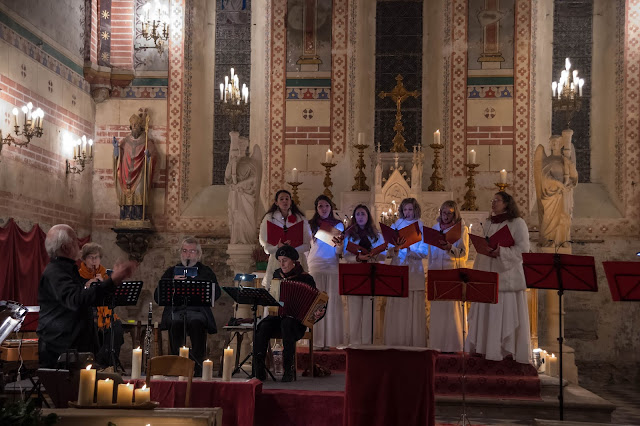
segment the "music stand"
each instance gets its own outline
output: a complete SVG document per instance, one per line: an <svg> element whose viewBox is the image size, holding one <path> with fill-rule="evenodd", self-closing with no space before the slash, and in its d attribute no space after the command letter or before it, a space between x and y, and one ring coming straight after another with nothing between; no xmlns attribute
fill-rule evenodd
<svg viewBox="0 0 640 426"><path fill-rule="evenodd" d="M252 374L249 378L256 377L255 342L255 335L257 331L257 312L258 306L282 306L271 294L266 288L241 287L221 287L237 304L246 304L251 305L251 309L253 313L253 332L252 339L253 343L251 351L239 365L235 367L232 375L239 371L247 360L252 357ZM267 370L273 379L275 379L269 370ZM238 346L238 351L241 349Z"/></svg>
<svg viewBox="0 0 640 426"><path fill-rule="evenodd" d="M114 366L114 371L121 370L124 374L125 370L115 352L114 345L114 309L118 306L136 306L143 286L143 281L124 281L121 285L116 287L114 293L103 298L101 302L96 301L94 304L95 307L102 306L107 306L110 311L109 317L110 321L109 356L110 365ZM93 282L91 286L99 285L101 283Z"/></svg>
<svg viewBox="0 0 640 426"><path fill-rule="evenodd" d="M489 303L494 304L498 303L498 281L499 277L497 273L464 268L444 270L430 270L428 274L427 289L428 301L459 301L463 308L463 345L466 339L467 315L466 302L483 303ZM463 426L470 425L466 412L466 394L465 390L466 372L466 358L463 346L462 355L462 392L463 410L460 421Z"/></svg>
<svg viewBox="0 0 640 426"><path fill-rule="evenodd" d="M603 263L608 283L613 301L640 301L640 262L607 261Z"/></svg>
<svg viewBox="0 0 640 426"><path fill-rule="evenodd" d="M398 297L408 297L409 276L408 271L408 266L389 265L376 263L361 263L351 264L339 263L339 294L349 296L370 296L372 305L371 320L371 342L373 345L374 339L374 325L375 311L374 300L375 296Z"/></svg>
<svg viewBox="0 0 640 426"><path fill-rule="evenodd" d="M560 420L563 420L564 401L563 394L563 350L562 297L565 290L597 292L597 279L594 258L590 256L582 256L563 254L557 253L523 253L523 268L527 287L532 288L557 290L559 299L559 335L558 339L559 345L559 410Z"/></svg>

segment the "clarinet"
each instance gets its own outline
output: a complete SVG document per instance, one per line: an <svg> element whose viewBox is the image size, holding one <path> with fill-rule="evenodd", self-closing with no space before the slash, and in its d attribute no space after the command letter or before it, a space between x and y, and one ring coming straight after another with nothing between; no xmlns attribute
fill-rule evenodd
<svg viewBox="0 0 640 426"><path fill-rule="evenodd" d="M150 362L150 349L153 337L152 335L153 331L152 318L152 302L149 303L148 321L146 329L145 338L144 351L146 359L146 364L147 370L146 368L147 375Z"/></svg>

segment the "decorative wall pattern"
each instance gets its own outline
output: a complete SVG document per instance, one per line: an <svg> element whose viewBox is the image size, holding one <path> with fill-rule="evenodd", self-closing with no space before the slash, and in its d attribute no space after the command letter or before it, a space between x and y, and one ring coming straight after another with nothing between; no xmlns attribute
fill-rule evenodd
<svg viewBox="0 0 640 426"><path fill-rule="evenodd" d="M346 145L346 111L347 89L347 65L348 15L348 0L333 0L332 33L332 82L331 91L332 95L331 102L331 134L332 143L331 148L336 155L340 155L345 151Z"/></svg>
<svg viewBox="0 0 640 426"><path fill-rule="evenodd" d="M98 65L107 67L111 66L111 22L112 18L111 13L111 0L101 0L99 4L100 9L99 12L98 41Z"/></svg>
<svg viewBox="0 0 640 426"><path fill-rule="evenodd" d="M640 216L640 192L635 188L640 180L640 135L639 131L640 117L640 0L627 0L626 11L624 79L625 100L624 111L625 123L623 157L623 162L624 173L623 178L624 184L625 217L637 220Z"/></svg>
<svg viewBox="0 0 640 426"><path fill-rule="evenodd" d="M468 0L454 0L452 4L451 29L451 39L452 47L450 60L451 106L449 123L451 168L454 177L464 177L464 165L466 161L465 144L466 122L466 103L467 91L466 87L467 73L467 57L466 53L467 41ZM461 187L451 188L455 194L464 194Z"/></svg>
<svg viewBox="0 0 640 426"><path fill-rule="evenodd" d="M271 29L271 60L270 85L269 89L270 97L270 139L268 167L269 171L267 175L269 190L266 198L270 199L280 189L284 181L284 141L285 119L285 103L286 53L286 28L285 21L287 6L287 0L272 0Z"/></svg>
<svg viewBox="0 0 640 426"><path fill-rule="evenodd" d="M148 99L165 100L167 97L167 87L165 86L156 87L136 86L128 86L130 87L123 88L113 87L111 94L111 98L136 99Z"/></svg>

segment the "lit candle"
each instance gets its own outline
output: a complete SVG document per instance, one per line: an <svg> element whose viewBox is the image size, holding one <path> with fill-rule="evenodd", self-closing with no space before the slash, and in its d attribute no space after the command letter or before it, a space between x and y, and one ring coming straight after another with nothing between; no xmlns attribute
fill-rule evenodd
<svg viewBox="0 0 640 426"><path fill-rule="evenodd" d="M571 64L569 58L566 58L565 61L565 68L567 72L571 67Z"/></svg>
<svg viewBox="0 0 640 426"><path fill-rule="evenodd" d="M141 377L142 352L142 350L139 346L138 348L132 350L132 364L131 379L137 379Z"/></svg>
<svg viewBox="0 0 640 426"><path fill-rule="evenodd" d="M91 369L91 365L87 365L86 369L80 370L80 376L78 398L78 405L83 406L89 406L93 404L94 390L95 389L96 371L95 369Z"/></svg>
<svg viewBox="0 0 640 426"><path fill-rule="evenodd" d="M476 151L472 149L469 153L469 159L468 157L469 164L476 164Z"/></svg>
<svg viewBox="0 0 640 426"><path fill-rule="evenodd" d="M234 367L234 350L228 346L227 349L224 349L224 353L223 372L222 377L223 381L230 381Z"/></svg>
<svg viewBox="0 0 640 426"><path fill-rule="evenodd" d="M329 149L328 149L325 156L325 163L331 163L332 161L333 154L331 150Z"/></svg>
<svg viewBox="0 0 640 426"><path fill-rule="evenodd" d="M19 112L18 108L14 107L12 111L12 112L14 116L14 126L18 126L17 120L17 116Z"/></svg>
<svg viewBox="0 0 640 426"><path fill-rule="evenodd" d="M108 378L104 380L98 380L97 387L97 405L113 405L113 380Z"/></svg>
<svg viewBox="0 0 640 426"><path fill-rule="evenodd" d="M82 138L82 149L81 149L83 157L84 156L86 156L86 141L87 143L86 135L83 135Z"/></svg>
<svg viewBox="0 0 640 426"><path fill-rule="evenodd" d="M556 95L556 90L558 85L557 82L553 81L552 84L552 96L555 97Z"/></svg>
<svg viewBox="0 0 640 426"><path fill-rule="evenodd" d="M234 68L231 68L230 72L232 80L234 77Z"/></svg>
<svg viewBox="0 0 640 426"><path fill-rule="evenodd" d="M184 346L179 349L179 356L182 357L189 358L189 348L185 346Z"/></svg>
<svg viewBox="0 0 640 426"><path fill-rule="evenodd" d="M585 80L584 79L580 79L578 84L579 90L579 96L582 96L582 92L583 86L585 82Z"/></svg>
<svg viewBox="0 0 640 426"><path fill-rule="evenodd" d="M212 380L213 363L212 361L207 359L208 360L203 361L202 374L202 379L205 380Z"/></svg>
<svg viewBox="0 0 640 426"><path fill-rule="evenodd" d="M135 389L135 404L139 404L150 401L150 388L147 388L146 383L142 388L139 389Z"/></svg>
<svg viewBox="0 0 640 426"><path fill-rule="evenodd" d="M502 184L506 184L507 182L507 171L504 169L503 168L500 172L500 181Z"/></svg>
<svg viewBox="0 0 640 426"><path fill-rule="evenodd" d="M292 173L292 181L294 182L298 182L299 174L297 168L293 168Z"/></svg>
<svg viewBox="0 0 640 426"><path fill-rule="evenodd" d="M436 145L440 145L440 133L439 129L434 132L434 144Z"/></svg>
<svg viewBox="0 0 640 426"><path fill-rule="evenodd" d="M117 405L122 406L131 406L133 402L133 394L134 386L130 382L126 384L119 384L117 388Z"/></svg>
<svg viewBox="0 0 640 426"><path fill-rule="evenodd" d="M559 373L559 369L558 358L552 352L551 356L548 356L546 360L547 364L548 364L546 368L547 370L547 374L552 377L556 377Z"/></svg>
<svg viewBox="0 0 640 426"><path fill-rule="evenodd" d="M222 102L224 95L224 84L222 83L220 83L220 99Z"/></svg>
<svg viewBox="0 0 640 426"><path fill-rule="evenodd" d="M358 135L358 143L359 145L363 145L365 142L365 134L363 132L359 132Z"/></svg>
<svg viewBox="0 0 640 426"><path fill-rule="evenodd" d="M574 82L575 81L577 80L578 70L574 70L572 73L573 77Z"/></svg>
<svg viewBox="0 0 640 426"><path fill-rule="evenodd" d="M89 157L92 158L93 154L93 140L91 139L88 140L89 150Z"/></svg>

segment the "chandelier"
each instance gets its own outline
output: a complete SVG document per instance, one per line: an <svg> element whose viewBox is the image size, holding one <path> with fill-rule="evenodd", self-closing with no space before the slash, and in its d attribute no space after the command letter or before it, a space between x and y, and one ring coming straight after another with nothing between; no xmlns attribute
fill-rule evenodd
<svg viewBox="0 0 640 426"><path fill-rule="evenodd" d="M13 108L12 112L14 117L14 133L18 136L22 136L27 140L25 141L16 140L10 134L3 139L0 131L0 153L4 144L10 145L13 144L22 147L28 145L33 137L40 138L43 134L43 121L44 113L42 109L38 107L34 112L33 105L30 101L29 103L21 107L21 109ZM19 116L21 111L23 114L24 122L21 126L19 123Z"/></svg>
<svg viewBox="0 0 640 426"><path fill-rule="evenodd" d="M155 0L153 10L151 3L147 2L143 7L142 26L142 36L147 40L152 40L161 55L164 51L164 46L168 40L169 34L168 13L165 7L161 5L159 0Z"/></svg>
<svg viewBox="0 0 640 426"><path fill-rule="evenodd" d="M224 83L220 83L220 100L222 103L222 112L227 115L231 116L232 121L231 130L238 130L238 117L241 115L246 113L249 105L249 89L244 82L241 87L240 84L239 75L234 73L234 68L230 68L230 76L224 76Z"/></svg>
<svg viewBox="0 0 640 426"><path fill-rule="evenodd" d="M571 121L575 112L581 110L581 99L583 95L583 88L585 83L584 79L578 77L578 70L571 71L571 63L569 58L565 58L565 69L561 71L560 80L552 82L552 105L554 111L563 111L565 114L566 127L569 128Z"/></svg>
<svg viewBox="0 0 640 426"><path fill-rule="evenodd" d="M70 161L66 159L66 174L79 174L83 172L88 162L92 160L93 156L93 139L87 139L85 135L75 141L73 141L70 136L66 142L67 144L72 143L73 145L73 159L74 163L72 166Z"/></svg>

